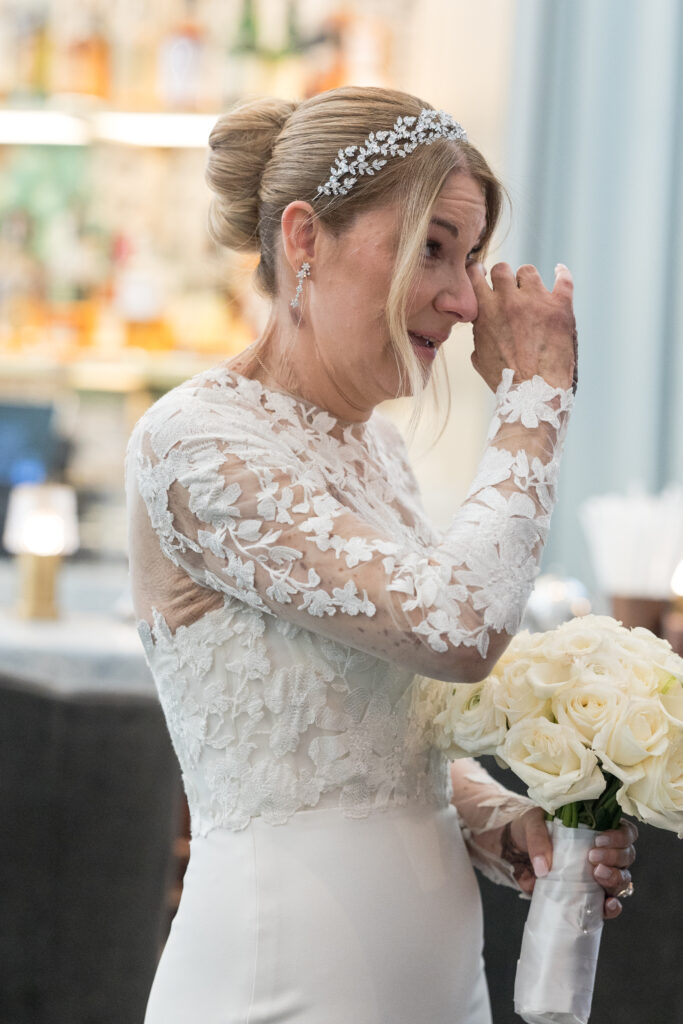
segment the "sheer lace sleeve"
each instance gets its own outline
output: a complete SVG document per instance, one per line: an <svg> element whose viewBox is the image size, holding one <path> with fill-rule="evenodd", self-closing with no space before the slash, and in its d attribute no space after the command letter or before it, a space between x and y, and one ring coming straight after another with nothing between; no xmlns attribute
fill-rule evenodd
<svg viewBox="0 0 683 1024"><path fill-rule="evenodd" d="M458 812L462 831L473 863L487 877L494 882L516 889L524 898L528 898L522 891L515 878L513 864L501 857L501 834L504 826L536 806L529 798L518 795L502 786L473 758L462 758L451 763L450 768L453 793L452 802Z"/></svg>
<svg viewBox="0 0 683 1024"><path fill-rule="evenodd" d="M518 628L539 564L553 509L560 456L573 397L572 391L551 387L540 376L517 384L508 368L496 393L494 414L475 481L447 531L432 547L410 530L396 529L381 508L392 481L379 482L379 501L358 489L350 500L349 477L358 472L363 450L348 437L349 459L339 471L339 443L326 433L333 418L321 410L300 429L277 415L283 397L272 391L265 406L250 400L244 388L232 390L230 400L207 386L185 392L182 402L163 404L163 397L139 422L129 442L128 460L164 555L200 586L232 596L260 610L435 679L472 682L485 676Z"/></svg>

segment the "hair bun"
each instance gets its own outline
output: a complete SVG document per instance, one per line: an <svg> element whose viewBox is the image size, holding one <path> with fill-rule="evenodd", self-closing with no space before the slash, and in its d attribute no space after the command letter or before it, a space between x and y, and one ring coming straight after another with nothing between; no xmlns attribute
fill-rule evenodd
<svg viewBox="0 0 683 1024"><path fill-rule="evenodd" d="M282 130L285 122L299 104L279 99L265 98L240 104L219 117L209 136L210 151L205 172L205 180L213 193L208 212L208 228L210 236L218 243L232 249L259 251L258 223L259 190L263 172L271 156L275 142Z"/></svg>

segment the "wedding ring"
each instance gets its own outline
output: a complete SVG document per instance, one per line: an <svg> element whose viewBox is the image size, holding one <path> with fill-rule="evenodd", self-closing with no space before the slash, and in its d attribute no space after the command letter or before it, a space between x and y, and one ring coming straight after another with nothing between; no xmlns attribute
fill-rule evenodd
<svg viewBox="0 0 683 1024"><path fill-rule="evenodd" d="M629 883L619 891L615 894L616 898L623 899L632 896L634 892L634 886L632 881L629 881Z"/></svg>

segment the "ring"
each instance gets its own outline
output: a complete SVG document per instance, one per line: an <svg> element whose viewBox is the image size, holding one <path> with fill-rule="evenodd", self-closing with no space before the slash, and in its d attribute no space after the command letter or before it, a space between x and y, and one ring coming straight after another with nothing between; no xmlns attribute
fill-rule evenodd
<svg viewBox="0 0 683 1024"><path fill-rule="evenodd" d="M623 899L632 896L634 892L634 886L632 881L629 881L628 885L624 887L619 891L615 894L616 898Z"/></svg>

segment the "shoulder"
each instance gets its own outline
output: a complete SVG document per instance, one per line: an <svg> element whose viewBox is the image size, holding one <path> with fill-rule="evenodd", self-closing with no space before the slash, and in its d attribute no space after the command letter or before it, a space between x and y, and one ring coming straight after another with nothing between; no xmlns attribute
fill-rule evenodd
<svg viewBox="0 0 683 1024"><path fill-rule="evenodd" d="M135 423L129 439L129 448L147 434L159 455L169 448L183 442L212 436L226 441L232 438L236 440L253 435L255 440L273 421L262 407L260 386L257 381L235 377L215 367L196 374L169 390L152 404Z"/></svg>

